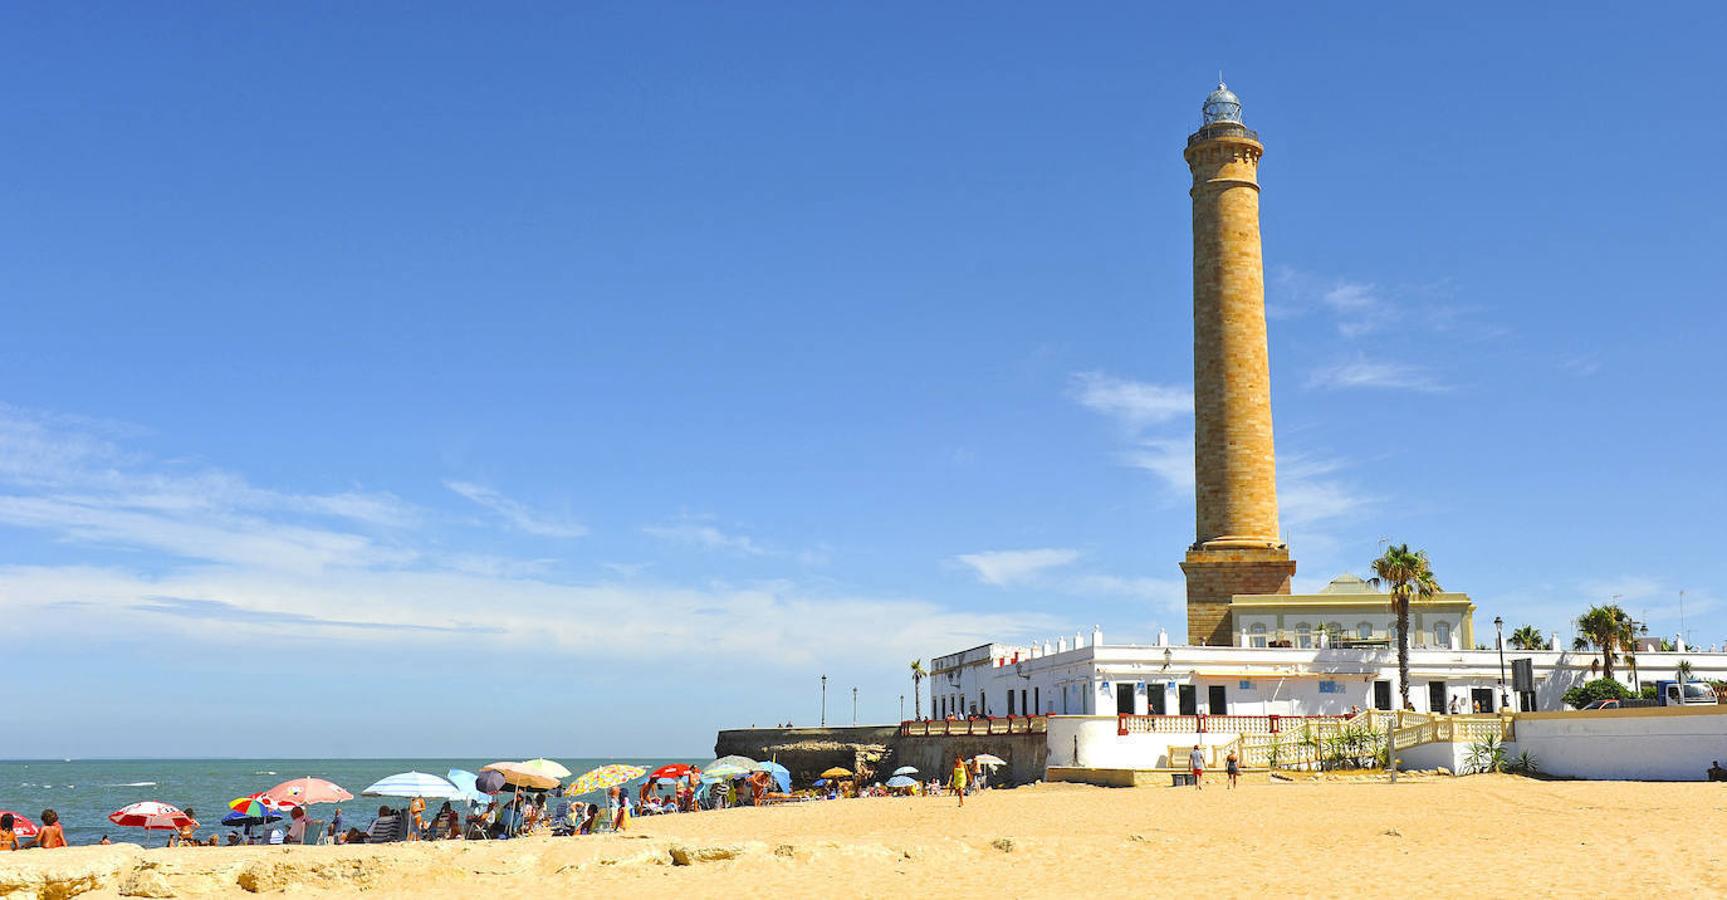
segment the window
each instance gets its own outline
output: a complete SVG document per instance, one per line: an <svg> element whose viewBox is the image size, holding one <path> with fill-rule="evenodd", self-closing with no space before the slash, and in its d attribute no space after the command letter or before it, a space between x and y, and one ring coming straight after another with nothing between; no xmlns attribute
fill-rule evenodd
<svg viewBox="0 0 1727 900"><path fill-rule="evenodd" d="M1439 622L1434 628L1435 642L1438 647L1449 649L1452 646L1451 641L1451 629L1449 623L1445 622Z"/></svg>
<svg viewBox="0 0 1727 900"><path fill-rule="evenodd" d="M1371 622L1363 621L1357 624L1357 632L1359 640L1369 640L1372 636L1372 627Z"/></svg>
<svg viewBox="0 0 1727 900"><path fill-rule="evenodd" d="M1254 690L1254 686L1252 680L1243 679L1238 681L1238 690L1243 691L1250 691Z"/></svg>
<svg viewBox="0 0 1727 900"><path fill-rule="evenodd" d="M1258 648L1264 648L1267 646L1266 627L1263 623L1255 623L1250 627L1249 632L1248 646Z"/></svg>
<svg viewBox="0 0 1727 900"><path fill-rule="evenodd" d="M1319 683L1319 693L1324 694L1330 694L1343 693L1342 687L1339 682L1331 680L1321 680Z"/></svg>
<svg viewBox="0 0 1727 900"><path fill-rule="evenodd" d="M1313 648L1313 639L1310 625L1304 621L1296 625L1296 647L1301 648Z"/></svg>

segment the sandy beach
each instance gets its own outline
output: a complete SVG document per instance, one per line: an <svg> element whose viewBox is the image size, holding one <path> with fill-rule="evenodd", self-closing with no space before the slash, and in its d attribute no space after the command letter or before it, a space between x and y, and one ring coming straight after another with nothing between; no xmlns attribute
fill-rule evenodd
<svg viewBox="0 0 1727 900"><path fill-rule="evenodd" d="M1727 868L1714 834L1727 823L1727 785L1699 783L1542 782L1500 775L1406 781L1397 785L1352 782L1278 783L1256 778L1237 791L1044 785L979 794L959 810L949 798L865 799L643 819L626 835L348 847L142 849L127 845L10 854L0 865L0 897L222 896L261 893L403 897L511 896L529 891L614 889L657 896L879 896L960 892L1015 897L1084 893L1102 896L1287 894L1321 896L1414 895L1561 896L1629 889L1643 895L1720 895L1727 892Z"/></svg>

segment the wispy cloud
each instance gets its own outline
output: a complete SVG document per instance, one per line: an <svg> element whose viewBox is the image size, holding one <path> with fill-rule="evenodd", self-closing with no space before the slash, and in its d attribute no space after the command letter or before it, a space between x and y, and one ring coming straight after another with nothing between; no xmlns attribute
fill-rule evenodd
<svg viewBox="0 0 1727 900"><path fill-rule="evenodd" d="M583 525L567 518L548 515L534 510L522 503L504 495L494 489L468 481L448 480L443 483L451 491L496 514L512 527L524 533L548 538L573 539L588 535L588 529Z"/></svg>
<svg viewBox="0 0 1727 900"><path fill-rule="evenodd" d="M1110 417L1130 429L1139 429L1191 414L1193 410L1193 394L1186 386L1164 385L1122 378L1095 371L1077 373L1072 376L1073 395L1080 404L1091 410Z"/></svg>
<svg viewBox="0 0 1727 900"><path fill-rule="evenodd" d="M1588 377L1597 373L1601 367L1601 362L1597 357L1585 355L1571 357L1563 360L1559 364L1559 368L1566 373L1578 377Z"/></svg>
<svg viewBox="0 0 1727 900"><path fill-rule="evenodd" d="M958 555L953 559L972 570L983 583L1004 587L1026 583L1047 570L1068 565L1079 559L1082 554L1078 550L1062 548L1041 548L1020 550L990 551Z"/></svg>
<svg viewBox="0 0 1727 900"><path fill-rule="evenodd" d="M1441 393L1451 389L1421 367L1404 364L1359 358L1355 360L1320 367L1310 374L1307 384L1310 388L1331 389L1380 389L1409 390L1428 393Z"/></svg>
<svg viewBox="0 0 1727 900"><path fill-rule="evenodd" d="M726 532L713 524L688 517L675 522L644 526L641 530L644 534L664 540L695 546L712 551L730 552L750 556L767 556L771 551L747 535Z"/></svg>
<svg viewBox="0 0 1727 900"><path fill-rule="evenodd" d="M1121 453L1121 458L1126 465L1152 472L1174 489L1189 492L1195 487L1194 450L1192 435L1180 438L1140 438L1133 447Z"/></svg>

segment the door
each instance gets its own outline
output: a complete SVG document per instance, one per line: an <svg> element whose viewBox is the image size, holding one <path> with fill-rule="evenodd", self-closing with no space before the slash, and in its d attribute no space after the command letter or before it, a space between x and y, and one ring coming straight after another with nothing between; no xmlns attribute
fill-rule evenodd
<svg viewBox="0 0 1727 900"><path fill-rule="evenodd" d="M1150 683L1148 687L1148 712L1153 715L1166 715L1166 685L1161 683Z"/></svg>
<svg viewBox="0 0 1727 900"><path fill-rule="evenodd" d="M1226 695L1226 687L1222 685L1210 685L1208 689L1208 699L1209 715L1228 715Z"/></svg>
<svg viewBox="0 0 1727 900"><path fill-rule="evenodd" d="M1472 688L1471 693L1472 712L1477 711L1481 713L1490 713L1494 711L1494 697L1492 688Z"/></svg>
<svg viewBox="0 0 1727 900"><path fill-rule="evenodd" d="M1376 710L1388 711L1392 709L1391 688L1391 682L1384 680L1374 682L1373 688L1374 706Z"/></svg>
<svg viewBox="0 0 1727 900"><path fill-rule="evenodd" d="M1016 714L1016 698L1014 690L1010 689L1006 692L1007 704L1007 715L1011 717Z"/></svg>
<svg viewBox="0 0 1727 900"><path fill-rule="evenodd" d="M1115 687L1117 713L1121 715L1129 715L1134 713L1134 685L1130 683L1118 683Z"/></svg>
<svg viewBox="0 0 1727 900"><path fill-rule="evenodd" d="M1447 698L1445 681L1431 681L1428 685L1429 699L1429 712L1436 714L1443 714L1447 712Z"/></svg>
<svg viewBox="0 0 1727 900"><path fill-rule="evenodd" d="M1190 684L1178 685L1179 715L1192 716L1198 714L1197 703L1197 691L1196 686Z"/></svg>

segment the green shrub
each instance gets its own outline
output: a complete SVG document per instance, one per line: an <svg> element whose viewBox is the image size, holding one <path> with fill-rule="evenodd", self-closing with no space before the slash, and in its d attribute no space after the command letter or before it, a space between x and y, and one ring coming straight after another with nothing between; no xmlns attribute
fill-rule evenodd
<svg viewBox="0 0 1727 900"><path fill-rule="evenodd" d="M1510 773L1527 776L1532 776L1539 773L1539 767L1535 759L1528 750L1523 750L1505 763L1505 770Z"/></svg>
<svg viewBox="0 0 1727 900"><path fill-rule="evenodd" d="M1501 737L1490 735L1482 740L1471 744L1467 758L1468 771L1477 774L1505 772L1509 766Z"/></svg>
<svg viewBox="0 0 1727 900"><path fill-rule="evenodd" d="M1562 698L1564 703L1578 709L1598 700L1609 699L1630 699L1633 695L1630 689L1616 679L1601 678L1590 681L1566 691Z"/></svg>

